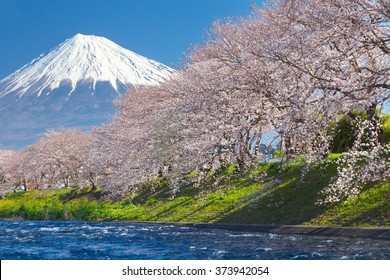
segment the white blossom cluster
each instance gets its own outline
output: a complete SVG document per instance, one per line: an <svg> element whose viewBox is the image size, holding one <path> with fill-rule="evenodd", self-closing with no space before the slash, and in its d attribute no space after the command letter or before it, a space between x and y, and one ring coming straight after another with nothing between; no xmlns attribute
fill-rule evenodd
<svg viewBox="0 0 390 280"><path fill-rule="evenodd" d="M346 198L351 198L359 194L368 182L379 182L390 181L390 147L386 147L377 142L377 134L379 129L370 122L366 120L358 123L359 130L358 130L354 144L350 151L343 153L343 156L337 159L338 169L338 173L333 183L322 191L327 197L319 203L333 203L341 201Z"/></svg>

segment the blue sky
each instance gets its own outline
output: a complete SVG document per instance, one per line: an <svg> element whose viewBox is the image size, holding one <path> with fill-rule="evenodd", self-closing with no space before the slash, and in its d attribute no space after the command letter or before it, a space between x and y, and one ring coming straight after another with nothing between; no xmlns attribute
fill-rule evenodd
<svg viewBox="0 0 390 280"><path fill-rule="evenodd" d="M78 33L103 36L128 49L172 67L176 66L184 55L193 45L202 41L207 30L215 20L235 16L246 16L250 14L252 4L262 4L261 0L110 0L106 1L98 0L1 0L0 7L0 79L10 74L42 53L46 53L62 42Z"/></svg>

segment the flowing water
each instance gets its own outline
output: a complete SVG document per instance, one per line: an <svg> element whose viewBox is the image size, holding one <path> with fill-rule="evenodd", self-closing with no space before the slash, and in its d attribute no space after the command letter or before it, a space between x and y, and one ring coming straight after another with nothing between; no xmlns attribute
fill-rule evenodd
<svg viewBox="0 0 390 280"><path fill-rule="evenodd" d="M266 233L253 233L222 230L201 229L197 228L125 222L101 222L47 221L0 221L0 259L87 259L91 260L104 259L141 259L145 260L166 259L194 260L199 259L340 259L390 259L390 240L350 239L293 235L278 235Z"/></svg>

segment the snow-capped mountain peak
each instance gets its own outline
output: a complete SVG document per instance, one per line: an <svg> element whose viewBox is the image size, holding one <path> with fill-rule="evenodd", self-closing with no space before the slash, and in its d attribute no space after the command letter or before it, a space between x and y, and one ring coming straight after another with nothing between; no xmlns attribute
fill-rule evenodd
<svg viewBox="0 0 390 280"><path fill-rule="evenodd" d="M74 128L89 129L94 126L107 122L115 113L115 108L112 101L129 88L144 85L155 85L162 82L170 77L174 70L162 64L144 57L122 47L103 37L78 34L64 42L45 55L41 55L12 74L0 81L0 148L11 149L23 148L33 143L48 130L55 130L63 128Z"/></svg>
<svg viewBox="0 0 390 280"><path fill-rule="evenodd" d="M90 83L91 93L93 94L97 82L108 81L117 92L119 85L124 86L153 85L161 82L167 79L174 70L158 62L148 59L129 50L123 48L111 41L103 37L90 35L78 34L67 40L51 51L46 55L42 55L32 61L11 75L0 81L0 96L13 92L19 95L20 97L27 93L39 96L42 94L49 94L55 89L64 84L70 84L69 96L74 91L78 82L82 81Z"/></svg>

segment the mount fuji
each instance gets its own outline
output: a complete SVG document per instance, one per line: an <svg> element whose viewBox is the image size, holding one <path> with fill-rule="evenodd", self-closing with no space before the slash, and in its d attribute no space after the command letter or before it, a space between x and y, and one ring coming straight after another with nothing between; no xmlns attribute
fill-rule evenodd
<svg viewBox="0 0 390 280"><path fill-rule="evenodd" d="M45 55L41 55L12 74L0 81L0 149L19 149L24 148L33 143L48 130L73 127L74 128L89 129L93 126L107 122L114 115L115 111L112 101L130 88L145 85L156 85L168 79L176 71L167 66L144 57L122 47L103 37L78 34L64 42Z"/></svg>

